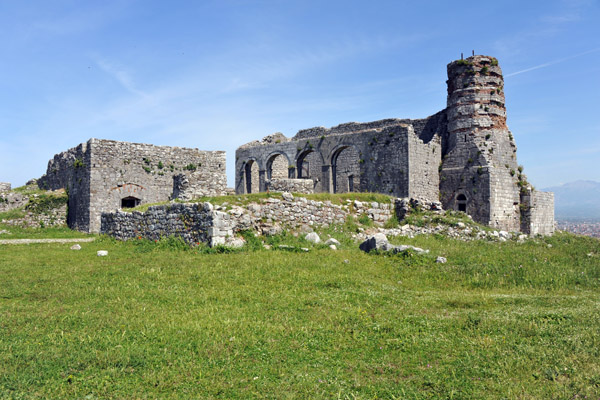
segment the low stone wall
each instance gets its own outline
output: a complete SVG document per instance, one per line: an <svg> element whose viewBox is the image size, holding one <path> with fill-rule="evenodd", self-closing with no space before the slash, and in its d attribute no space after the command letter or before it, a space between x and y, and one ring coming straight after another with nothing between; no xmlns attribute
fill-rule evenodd
<svg viewBox="0 0 600 400"><path fill-rule="evenodd" d="M275 192L284 192L297 193L310 194L314 192L314 181L311 179L294 179L278 178L274 178L266 182L266 186L268 191Z"/></svg>
<svg viewBox="0 0 600 400"><path fill-rule="evenodd" d="M11 190L11 183L1 182L0 183L0 192L7 192Z"/></svg>
<svg viewBox="0 0 600 400"><path fill-rule="evenodd" d="M354 210L359 216L362 214L366 215L377 225L383 225L393 216L394 212L394 204L390 203L366 202L361 202L356 200L351 203Z"/></svg>
<svg viewBox="0 0 600 400"><path fill-rule="evenodd" d="M42 210L37 209L31 206L30 201L34 201L40 196L37 194L29 195L25 195L21 193L11 192L9 193L0 193L0 212L4 212L12 210L20 210L23 214L23 218L16 218L8 220L2 220L3 224L15 226L37 228L43 227L60 226L66 225L67 211L67 204L62 204L51 207L47 207Z"/></svg>
<svg viewBox="0 0 600 400"><path fill-rule="evenodd" d="M187 204L175 203L170 205L160 206L151 206L145 213L137 212L128 213L119 211L112 213L103 213L101 219L101 233L110 235L122 240L141 238L152 240L158 240L162 238L171 236L180 237L189 244L206 243L212 246L220 244L227 244L227 238L233 238L235 222L233 218L228 214L220 211L216 211L210 203L198 204Z"/></svg>
<svg viewBox="0 0 600 400"><path fill-rule="evenodd" d="M7 220L3 220L2 223L7 225L28 228L33 228L56 227L66 226L67 210L67 204L63 205L63 206L49 210L43 213L37 213L25 210L25 215L21 218Z"/></svg>
<svg viewBox="0 0 600 400"><path fill-rule="evenodd" d="M270 198L261 203L252 203L246 206L230 206L226 205L214 207L211 203L197 204L174 203L162 206L152 206L145 212L124 212L104 213L102 217L101 232L123 240L142 238L153 240L171 236L180 237L188 243L206 243L212 246L219 244L229 244L233 242L235 234L240 231L250 229L263 234L279 234L283 229L310 230L314 227L324 227L333 224L343 224L350 213L356 216L366 215L378 225L384 224L393 214L393 205L374 202L349 201L344 205L335 205L328 201L322 202L294 196L287 192L282 194L282 198Z"/></svg>

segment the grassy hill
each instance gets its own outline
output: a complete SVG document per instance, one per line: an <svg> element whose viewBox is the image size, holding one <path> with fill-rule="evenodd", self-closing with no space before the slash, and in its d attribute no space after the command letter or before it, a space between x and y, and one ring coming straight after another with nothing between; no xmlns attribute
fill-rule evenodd
<svg viewBox="0 0 600 400"><path fill-rule="evenodd" d="M395 243L410 244L431 250L429 256L364 254L340 227L320 232L323 238L329 234L342 242L337 252L289 234L257 239L247 233L248 245L240 250L190 248L175 240L118 242L104 236L74 252L68 244L0 245L0 398L331 398L354 399L393 398L597 398L600 393L600 240L567 234L518 242L458 241L439 235L390 239ZM108 250L108 257L96 257L96 250ZM436 255L449 259L444 265L435 262ZM288 244L292 249L280 250L278 244ZM309 252L295 251L300 247L310 248Z"/></svg>

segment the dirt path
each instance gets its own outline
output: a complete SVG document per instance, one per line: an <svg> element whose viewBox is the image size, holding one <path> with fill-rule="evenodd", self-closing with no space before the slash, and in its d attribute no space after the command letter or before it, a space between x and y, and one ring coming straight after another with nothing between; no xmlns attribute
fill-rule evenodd
<svg viewBox="0 0 600 400"><path fill-rule="evenodd" d="M23 244L44 243L75 243L92 242L97 238L65 238L63 239L6 239L0 240L0 244Z"/></svg>

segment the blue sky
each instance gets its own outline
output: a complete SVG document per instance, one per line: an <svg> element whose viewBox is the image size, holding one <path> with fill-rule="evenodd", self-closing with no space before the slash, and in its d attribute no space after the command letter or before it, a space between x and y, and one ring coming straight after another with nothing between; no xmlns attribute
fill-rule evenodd
<svg viewBox="0 0 600 400"><path fill-rule="evenodd" d="M0 1L0 76L0 180L22 185L26 180L42 175L51 156L94 137L99 138L227 151L229 186L233 185L235 149L240 145L278 131L292 137L299 129L389 118L423 118L444 108L446 100L446 63L472 51L497 57L504 72L508 123L518 145L518 159L532 183L541 188L579 179L600 180L600 2L596 0L500 1L269 1L68 1Z"/></svg>

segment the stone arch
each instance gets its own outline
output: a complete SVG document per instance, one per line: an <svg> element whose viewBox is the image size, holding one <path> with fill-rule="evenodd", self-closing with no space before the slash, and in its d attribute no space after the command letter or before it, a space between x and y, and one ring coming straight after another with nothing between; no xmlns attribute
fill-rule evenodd
<svg viewBox="0 0 600 400"><path fill-rule="evenodd" d="M135 207L146 202L147 191L145 187L134 183L124 183L111 188L110 191L110 196L112 199L114 209L129 208Z"/></svg>
<svg viewBox="0 0 600 400"><path fill-rule="evenodd" d="M301 179L309 179L320 180L323 164L324 164L322 155L317 150L310 149L299 153L296 161L297 169L297 177Z"/></svg>
<svg viewBox="0 0 600 400"><path fill-rule="evenodd" d="M352 145L345 144L336 147L332 152L331 157L331 164L332 186L334 193L359 192L360 190L360 152Z"/></svg>
<svg viewBox="0 0 600 400"><path fill-rule="evenodd" d="M289 177L289 172L290 162L288 157L285 153L279 152L274 152L267 157L266 168L267 179L284 179Z"/></svg>
<svg viewBox="0 0 600 400"><path fill-rule="evenodd" d="M460 193L456 195L455 205L456 203L456 208L458 211L467 212L467 204L468 200L465 194L461 193Z"/></svg>
<svg viewBox="0 0 600 400"><path fill-rule="evenodd" d="M259 167L258 160L251 158L245 162L242 166L243 193L247 194L252 193L256 193L260 192L260 188Z"/></svg>

